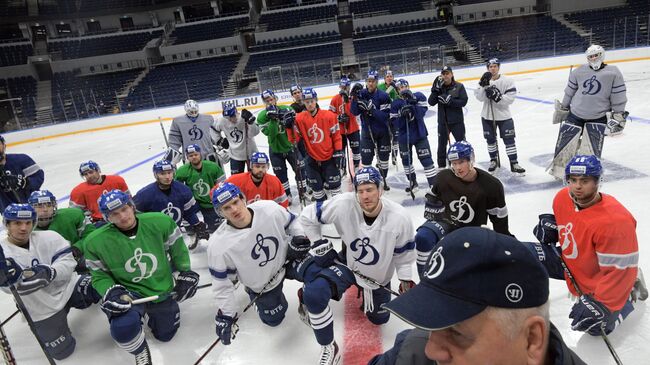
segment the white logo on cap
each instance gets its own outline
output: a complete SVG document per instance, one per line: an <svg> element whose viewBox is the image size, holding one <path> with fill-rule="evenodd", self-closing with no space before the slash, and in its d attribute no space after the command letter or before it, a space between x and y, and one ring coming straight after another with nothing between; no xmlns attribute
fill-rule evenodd
<svg viewBox="0 0 650 365"><path fill-rule="evenodd" d="M443 248L439 247L431 256L429 259L428 264L429 267L425 273L425 276L429 279L433 279L439 276L444 268L445 264L444 258L441 253Z"/></svg>
<svg viewBox="0 0 650 365"><path fill-rule="evenodd" d="M518 284L512 283L506 287L505 292L506 297L510 302L515 303L520 302L523 297L523 290Z"/></svg>

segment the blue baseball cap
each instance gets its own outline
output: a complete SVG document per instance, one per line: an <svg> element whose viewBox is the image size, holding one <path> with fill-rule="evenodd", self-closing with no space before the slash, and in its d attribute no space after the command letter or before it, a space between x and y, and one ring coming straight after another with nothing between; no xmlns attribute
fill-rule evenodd
<svg viewBox="0 0 650 365"><path fill-rule="evenodd" d="M384 306L388 310L411 325L427 331L442 330L475 316L490 306L502 308L532 308L540 306L548 301L549 293L549 278L546 269L523 243L512 237L479 227L465 227L453 231L446 236L434 247L426 265L426 270L420 283Z"/></svg>

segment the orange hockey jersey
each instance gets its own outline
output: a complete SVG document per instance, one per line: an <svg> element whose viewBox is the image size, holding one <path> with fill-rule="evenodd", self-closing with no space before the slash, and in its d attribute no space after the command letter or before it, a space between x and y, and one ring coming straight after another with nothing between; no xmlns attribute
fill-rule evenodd
<svg viewBox="0 0 650 365"><path fill-rule="evenodd" d="M322 161L330 160L334 151L342 150L342 140L338 125L336 114L328 110L319 109L314 117L309 111L303 111L296 116L294 128L294 132L297 131L297 138L303 139L307 152L313 160ZM296 138L295 132L293 136L289 137Z"/></svg>
<svg viewBox="0 0 650 365"><path fill-rule="evenodd" d="M637 276L638 256L638 245L636 233L636 221L629 211L612 196L601 193L602 200L594 205L585 209L577 210L569 194L569 187L558 192L554 199L553 208L558 226L560 243L562 247L562 254L566 264L583 293L590 294L612 311L620 310L628 299ZM570 291L577 296L578 294L569 278L564 275Z"/></svg>
<svg viewBox="0 0 650 365"><path fill-rule="evenodd" d="M357 116L353 115L350 110L350 102L344 104L342 95L338 94L332 98L330 103L329 110L339 115L344 113L347 114L350 120L349 123L339 123L339 130L342 135L347 135L355 132L360 130L360 128L357 120Z"/></svg>
<svg viewBox="0 0 650 365"><path fill-rule="evenodd" d="M90 184L86 182L82 182L73 189L70 195L70 206L77 207L91 213L91 217L93 221L97 221L104 220L98 206L98 200L103 193L114 189L118 189L127 193L130 195L128 187L125 181L121 176L115 175L102 175L102 184Z"/></svg>
<svg viewBox="0 0 650 365"><path fill-rule="evenodd" d="M243 193L247 200L247 204L260 200L271 200L288 209L289 201L281 182L276 176L266 173L259 186L254 183L249 172L235 174L230 176L226 181L236 185ZM210 193L210 197L216 188L216 185Z"/></svg>

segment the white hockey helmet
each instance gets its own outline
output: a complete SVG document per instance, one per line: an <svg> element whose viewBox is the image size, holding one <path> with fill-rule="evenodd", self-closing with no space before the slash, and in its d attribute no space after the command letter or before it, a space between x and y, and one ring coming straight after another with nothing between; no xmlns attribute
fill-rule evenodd
<svg viewBox="0 0 650 365"><path fill-rule="evenodd" d="M192 117L194 118L198 116L199 112L199 107L197 102L191 99L186 101L184 107L186 114L188 117Z"/></svg>
<svg viewBox="0 0 650 365"><path fill-rule="evenodd" d="M589 64L592 69L596 70L600 69L605 58L605 51L603 47L599 45L592 45L585 51L585 55Z"/></svg>

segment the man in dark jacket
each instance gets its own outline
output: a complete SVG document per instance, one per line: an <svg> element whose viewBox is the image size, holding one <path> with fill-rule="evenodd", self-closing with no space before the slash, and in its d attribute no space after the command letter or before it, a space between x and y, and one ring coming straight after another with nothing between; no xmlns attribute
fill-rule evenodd
<svg viewBox="0 0 650 365"><path fill-rule="evenodd" d="M455 81L451 67L444 66L439 76L434 80L428 102L432 106L438 105L438 139L437 160L439 168L444 168L447 162L446 159L447 143L451 144L449 133L453 134L455 141L465 140L465 130L463 108L468 103L468 97L464 86L462 83Z"/></svg>
<svg viewBox="0 0 650 365"><path fill-rule="evenodd" d="M429 258L422 282L382 307L416 328L406 335L400 349L393 349L372 359L369 365L408 364L432 365L439 362L447 364L485 364L518 365L522 364L587 365L565 345L558 331L549 321L549 279L547 271L525 245L512 237L479 227L464 227L451 232L437 245ZM421 331L428 332L428 339L423 341L424 337Z"/></svg>

